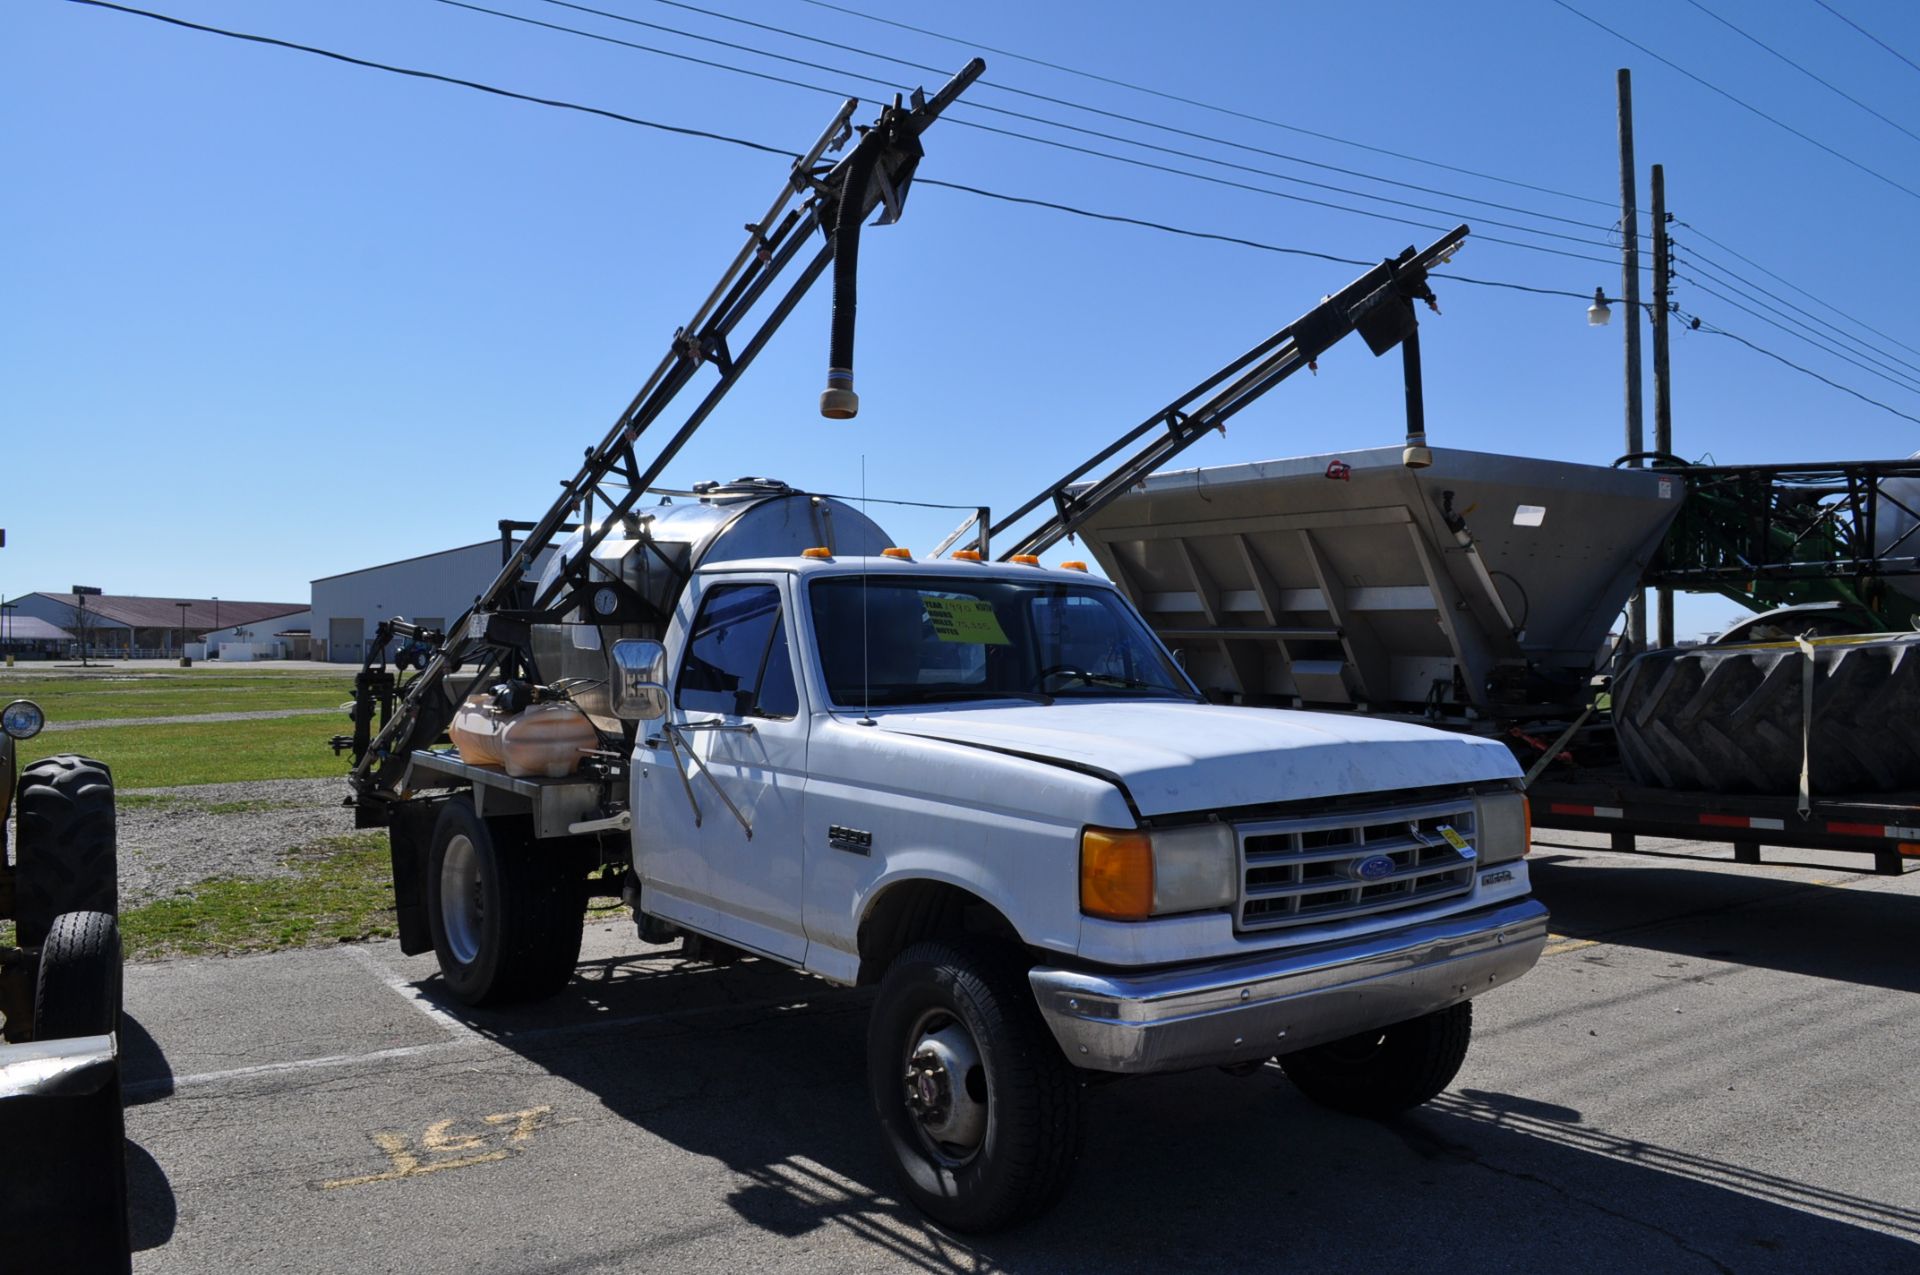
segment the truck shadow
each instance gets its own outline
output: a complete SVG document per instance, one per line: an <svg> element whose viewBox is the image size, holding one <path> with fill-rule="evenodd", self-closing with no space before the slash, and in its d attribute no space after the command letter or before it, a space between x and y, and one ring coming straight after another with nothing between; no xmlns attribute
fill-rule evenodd
<svg viewBox="0 0 1920 1275"><path fill-rule="evenodd" d="M1905 992L1920 992L1920 965L1888 955L1905 951L1920 924L1920 896L1858 888L1884 878L1850 876L1843 885L1803 883L1762 875L1703 870L1665 861L1641 867L1550 856L1533 860L1531 873L1536 895L1550 908L1554 934L1687 956L1724 961Z"/></svg>
<svg viewBox="0 0 1920 1275"><path fill-rule="evenodd" d="M1300 1099L1272 1066L1244 1079L1208 1071L1096 1086L1089 1095L1089 1136L1075 1184L1059 1209L1027 1227L992 1237L954 1237L929 1224L897 1194L878 1138L863 1076L867 993L841 991L758 961L717 969L650 956L590 963L555 1002L511 1012L448 1009L474 1028L596 1097L610 1113L678 1149L725 1164L737 1180L725 1202L738 1217L772 1237L854 1236L886 1264L923 1270L1426 1269L1616 1270L1633 1263L1654 1270L1699 1266L1744 1271L1913 1268L1920 1212L1587 1128L1579 1112L1535 1099L1461 1089L1398 1121L1382 1124L1337 1117ZM612 1263L673 1268L672 1239L636 1238L631 1252L603 1254ZM438 1001L436 980L420 986Z"/></svg>
<svg viewBox="0 0 1920 1275"><path fill-rule="evenodd" d="M126 1142L126 1167L131 1247L135 1253L162 1246L171 1239L177 1223L178 1207L172 1186L163 1168L146 1149L130 1138ZM159 1044L133 1014L123 1013L120 1040L123 1101L130 1107L164 1098L174 1091L172 1070Z"/></svg>

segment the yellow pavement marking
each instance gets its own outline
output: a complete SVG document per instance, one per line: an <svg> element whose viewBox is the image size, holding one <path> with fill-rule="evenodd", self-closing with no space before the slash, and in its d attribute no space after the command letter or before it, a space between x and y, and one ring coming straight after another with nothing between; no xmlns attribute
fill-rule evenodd
<svg viewBox="0 0 1920 1275"><path fill-rule="evenodd" d="M445 1170L505 1160L530 1139L552 1108L545 1105L525 1110L487 1115L482 1120L490 1129L468 1134L456 1133L453 1128L460 1118L441 1119L427 1126L419 1140L426 1157L416 1153L408 1136L394 1131L374 1131L369 1136L387 1158L391 1167L381 1172L322 1182L321 1189L329 1190L420 1176ZM509 1124L513 1125L504 1145L484 1150L493 1131Z"/></svg>

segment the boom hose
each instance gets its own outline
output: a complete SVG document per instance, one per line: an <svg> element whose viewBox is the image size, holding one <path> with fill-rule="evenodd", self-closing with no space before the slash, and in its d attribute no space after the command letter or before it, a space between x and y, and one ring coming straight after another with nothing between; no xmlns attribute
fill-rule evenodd
<svg viewBox="0 0 1920 1275"><path fill-rule="evenodd" d="M820 401L821 416L831 419L850 419L858 415L859 403L853 380L859 242L866 193L879 155L878 138L870 133L849 158L845 184L840 194L833 233L833 303L827 384Z"/></svg>

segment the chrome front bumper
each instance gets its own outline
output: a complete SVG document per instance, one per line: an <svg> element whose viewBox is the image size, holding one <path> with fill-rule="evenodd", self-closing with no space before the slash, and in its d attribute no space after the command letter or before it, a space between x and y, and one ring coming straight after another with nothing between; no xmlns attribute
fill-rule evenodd
<svg viewBox="0 0 1920 1275"><path fill-rule="evenodd" d="M1039 1008L1067 1057L1079 1067L1125 1073L1148 1073L1264 1059L1406 1020L1458 1003L1521 976L1538 961L1547 939L1547 909L1530 898L1352 940L1151 973L1093 972L1041 967L1029 972Z"/></svg>

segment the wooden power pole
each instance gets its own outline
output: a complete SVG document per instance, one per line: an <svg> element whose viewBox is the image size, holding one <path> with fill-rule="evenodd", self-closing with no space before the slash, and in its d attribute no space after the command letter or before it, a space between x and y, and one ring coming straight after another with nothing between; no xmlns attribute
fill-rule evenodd
<svg viewBox="0 0 1920 1275"><path fill-rule="evenodd" d="M1636 454L1645 451L1642 412L1639 317L1641 313L1636 191L1630 70L1621 67L1617 72L1623 282L1621 295L1627 312L1623 325L1625 340L1625 437L1627 454ZM1646 599L1644 589L1637 591L1628 608L1628 639L1636 651L1646 647ZM1637 467L1643 462L1636 460L1629 463Z"/></svg>
<svg viewBox="0 0 1920 1275"><path fill-rule="evenodd" d="M1655 163L1650 170L1651 221L1654 229L1653 256L1652 358L1654 385L1654 418L1653 451L1664 454L1673 453L1668 328L1671 260L1666 225L1667 218L1663 166ZM1674 596L1671 586L1662 586L1658 591L1658 644L1670 648L1675 642Z"/></svg>

